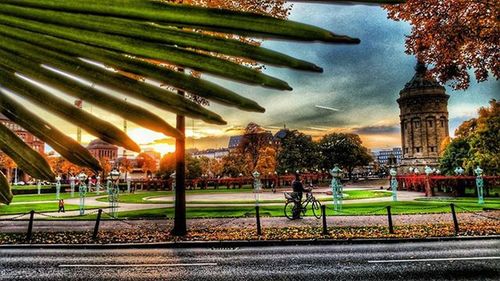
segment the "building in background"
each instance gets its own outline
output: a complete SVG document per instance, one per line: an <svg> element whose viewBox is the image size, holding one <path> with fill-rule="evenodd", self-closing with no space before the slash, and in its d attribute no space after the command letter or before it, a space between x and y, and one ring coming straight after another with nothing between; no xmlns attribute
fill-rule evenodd
<svg viewBox="0 0 500 281"><path fill-rule="evenodd" d="M7 117L0 113L0 123L1 123L5 126L11 130L18 136L27 144L37 151L41 154L45 154L45 143L29 132L7 118Z"/></svg>
<svg viewBox="0 0 500 281"><path fill-rule="evenodd" d="M104 141L99 139L94 139L96 140L91 141L87 147L87 148L92 155L97 159L101 159L105 157L109 159L111 162L115 162L117 160L118 156L118 147L114 145L108 143Z"/></svg>
<svg viewBox="0 0 500 281"><path fill-rule="evenodd" d="M396 147L398 148L394 148L385 150L381 150L373 153L374 157L375 160L381 165L399 165L401 162L403 154L402 152L402 148Z"/></svg>
<svg viewBox="0 0 500 281"><path fill-rule="evenodd" d="M221 159L225 156L229 154L230 150L229 148L221 148L217 149L208 149L194 152L193 154L192 152L192 156L196 158L206 157L212 159L217 159L217 160Z"/></svg>
<svg viewBox="0 0 500 281"><path fill-rule="evenodd" d="M408 167L418 167L422 172L425 165L436 167L439 163L439 148L442 142L449 136L448 119L448 103L449 95L447 95L444 87L440 85L437 81L428 75L426 66L422 63L418 63L415 69L416 73L400 92L400 96L397 101L400 108L400 119L401 129L402 151L403 155L400 168L401 172L408 172Z"/></svg>

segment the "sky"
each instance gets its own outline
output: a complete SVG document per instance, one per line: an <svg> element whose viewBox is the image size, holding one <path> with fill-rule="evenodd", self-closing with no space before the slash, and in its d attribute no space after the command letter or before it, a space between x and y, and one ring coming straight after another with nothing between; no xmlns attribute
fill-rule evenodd
<svg viewBox="0 0 500 281"><path fill-rule="evenodd" d="M211 105L209 109L221 114L229 124L225 126L209 125L199 121L187 119L187 146L201 149L227 147L229 136L240 134L242 129L250 122L254 122L272 131L276 131L284 126L291 129L297 129L316 138L331 132L349 132L358 133L366 146L374 150L401 146L399 126L399 109L396 102L399 92L414 74L415 58L404 53L404 45L405 35L410 33L410 26L404 22L395 22L388 19L384 10L376 6L354 6L307 4L294 4L289 19L319 26L340 34L361 38L361 45L338 45L315 43L293 43L278 41L264 41L263 46L315 63L324 68L324 73L310 73L272 67L267 67L265 73L278 77L288 82L295 90L284 92L230 82L212 77L203 76L256 101L267 109L265 113L251 113L215 104ZM450 132L453 132L460 123L475 116L478 108L487 105L490 99L499 97L500 83L493 78L486 82L478 83L473 82L467 91L455 91L447 86L447 92L451 97L449 101ZM174 150L173 140L128 123L128 134L145 149L154 148L163 153ZM84 109L109 121L122 128L124 120L85 103ZM50 115L49 119L69 135L76 137L76 127ZM171 123L175 125L175 115L150 108ZM88 143L93 137L84 133L83 140Z"/></svg>

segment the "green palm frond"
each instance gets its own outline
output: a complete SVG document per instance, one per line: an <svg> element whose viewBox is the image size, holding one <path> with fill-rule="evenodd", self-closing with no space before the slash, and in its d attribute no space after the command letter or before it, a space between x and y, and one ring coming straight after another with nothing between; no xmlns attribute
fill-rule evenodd
<svg viewBox="0 0 500 281"><path fill-rule="evenodd" d="M139 106L124 102L102 89L111 89L164 110L215 124L227 124L221 116L171 91L146 83L148 78L226 106L253 112L264 112L264 108L256 102L211 82L162 66L163 62L184 69L190 69L243 83L281 90L292 90L286 82L253 69L223 58L228 56L253 60L265 64L304 71L321 72L320 66L272 50L199 31L211 31L252 37L341 44L357 44L360 40L305 24L261 15L173 4L151 0L0 0L0 87L8 91L0 91L0 112L48 144L70 162L99 171L99 163L81 146L12 98L10 92L43 107L50 112L82 128L91 134L108 142L138 152L140 147L123 132L110 123L75 107L56 95L56 90L95 105L144 127L175 138L183 138L182 133L153 113ZM54 175L46 161L3 126L0 126L0 149L8 155L26 172L39 179L52 179ZM8 203L12 196L4 176L0 173L0 203ZM397 3L402 1L348 1L366 3ZM88 81L91 86L77 81L75 77ZM330 3L344 1L322 1Z"/></svg>

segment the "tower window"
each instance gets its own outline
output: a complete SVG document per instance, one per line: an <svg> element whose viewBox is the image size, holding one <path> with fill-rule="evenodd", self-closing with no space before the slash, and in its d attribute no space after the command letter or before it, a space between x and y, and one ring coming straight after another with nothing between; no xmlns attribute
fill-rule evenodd
<svg viewBox="0 0 500 281"><path fill-rule="evenodd" d="M415 128L419 128L420 126L420 121L414 121L414 126Z"/></svg>
<svg viewBox="0 0 500 281"><path fill-rule="evenodd" d="M432 146L430 147L429 148L430 153L431 152L435 152L436 148L437 147Z"/></svg>
<svg viewBox="0 0 500 281"><path fill-rule="evenodd" d="M415 147L415 152L418 153L420 152L421 148L419 147Z"/></svg>
<svg viewBox="0 0 500 281"><path fill-rule="evenodd" d="M440 120L440 125L442 128L443 126L444 128L445 122L444 120Z"/></svg>
<svg viewBox="0 0 500 281"><path fill-rule="evenodd" d="M432 120L428 120L428 127L432 128L433 126L433 121Z"/></svg>

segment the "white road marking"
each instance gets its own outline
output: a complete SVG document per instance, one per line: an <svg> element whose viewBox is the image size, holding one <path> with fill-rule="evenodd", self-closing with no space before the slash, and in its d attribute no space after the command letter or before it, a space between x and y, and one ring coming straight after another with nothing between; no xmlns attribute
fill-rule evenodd
<svg viewBox="0 0 500 281"><path fill-rule="evenodd" d="M453 258L439 258L419 259L413 259L393 260L368 260L368 263L396 263L413 262L417 262L438 261L453 261L474 260L493 260L500 259L500 257L457 257Z"/></svg>
<svg viewBox="0 0 500 281"><path fill-rule="evenodd" d="M202 266L216 266L219 264L215 263L185 263L181 264L61 264L57 267L64 268L75 268L79 267L88 268L104 268L108 267L112 268L121 267L179 267Z"/></svg>

